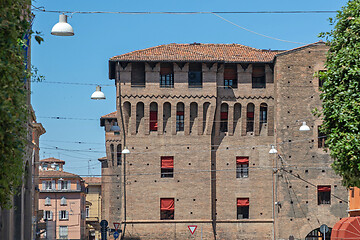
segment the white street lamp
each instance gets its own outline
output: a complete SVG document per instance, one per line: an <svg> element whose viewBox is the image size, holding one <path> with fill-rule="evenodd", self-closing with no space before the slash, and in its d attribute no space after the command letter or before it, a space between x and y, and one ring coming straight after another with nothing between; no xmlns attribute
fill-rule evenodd
<svg viewBox="0 0 360 240"><path fill-rule="evenodd" d="M122 151L122 154L130 154L129 148L128 150L126 146L125 147Z"/></svg>
<svg viewBox="0 0 360 240"><path fill-rule="evenodd" d="M62 14L60 15L59 16L59 22L53 26L52 31L51 29L51 33L52 35L61 36L73 36L74 34L74 33L73 29L71 25L67 23L67 15Z"/></svg>
<svg viewBox="0 0 360 240"><path fill-rule="evenodd" d="M271 150L270 148L269 154L276 154L277 152L277 150L276 150L274 145L271 145Z"/></svg>
<svg viewBox="0 0 360 240"><path fill-rule="evenodd" d="M98 86L97 85L96 90L91 96L91 99L97 100L106 99L106 98L103 92L101 92L101 88L102 87Z"/></svg>
<svg viewBox="0 0 360 240"><path fill-rule="evenodd" d="M308 125L307 127L305 120L302 124L302 125L299 129L299 131L310 131L310 129Z"/></svg>

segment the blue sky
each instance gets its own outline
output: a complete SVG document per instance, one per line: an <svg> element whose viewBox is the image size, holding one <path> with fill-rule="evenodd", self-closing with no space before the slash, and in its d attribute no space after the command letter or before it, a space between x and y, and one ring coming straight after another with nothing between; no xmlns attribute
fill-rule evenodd
<svg viewBox="0 0 360 240"><path fill-rule="evenodd" d="M33 41L32 48L32 63L46 79L43 83L32 83L32 104L38 118L47 131L40 139L40 158L55 157L66 161L65 170L84 176L90 174L100 174L100 165L97 159L105 155L105 135L99 120L101 116L116 110L114 81L108 79L108 59L113 56L158 45L172 43L236 43L262 49L277 49L281 50L294 48L301 45L272 39L248 32L211 14L175 15L153 14L136 15L132 14L72 14L68 21L74 28L75 36L71 37L51 36L50 31L54 24L58 22L59 13L35 12L36 16L33 25L34 30L42 32L45 42L39 45ZM348 1L342 0L306 0L300 1L278 0L271 1L259 0L246 1L232 0L215 1L211 0L199 0L167 1L163 0L141 1L107 0L109 1L77 0L48 1L38 0L32 5L48 10L75 11L121 11L125 12L136 11L202 11L281 11L312 10L339 10ZM240 26L264 35L293 42L310 43L318 41L317 34L332 29L327 20L336 14L327 13L323 14L219 14L224 18ZM89 99L96 86L82 84L103 84L102 89L108 99L101 101L96 101ZM49 82L76 83L80 84L56 84ZM65 119L56 120L51 117L60 117Z"/></svg>

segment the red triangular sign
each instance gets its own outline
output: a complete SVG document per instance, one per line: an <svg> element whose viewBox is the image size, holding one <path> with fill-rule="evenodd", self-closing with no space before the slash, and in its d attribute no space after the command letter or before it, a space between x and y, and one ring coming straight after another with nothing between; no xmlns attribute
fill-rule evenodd
<svg viewBox="0 0 360 240"><path fill-rule="evenodd" d="M189 225L188 227L192 235L193 235L196 229L197 229L197 225Z"/></svg>
<svg viewBox="0 0 360 240"><path fill-rule="evenodd" d="M114 225L115 231L117 231L119 227L120 223L113 222L115 223L113 223Z"/></svg>

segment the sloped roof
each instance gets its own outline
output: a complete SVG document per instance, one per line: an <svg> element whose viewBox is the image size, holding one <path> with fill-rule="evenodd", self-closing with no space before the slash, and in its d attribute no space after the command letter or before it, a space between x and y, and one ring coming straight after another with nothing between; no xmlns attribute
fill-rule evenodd
<svg viewBox="0 0 360 240"><path fill-rule="evenodd" d="M40 171L39 173L39 177L42 178L61 178L59 177L68 178L81 178L80 176L75 174L63 171L55 171L49 170L47 171Z"/></svg>
<svg viewBox="0 0 360 240"><path fill-rule="evenodd" d="M310 47L320 45L326 45L326 43L324 41L320 40L320 41L313 43L312 43L305 45L299 47L284 51L278 53L277 56L285 55L290 53L294 52Z"/></svg>
<svg viewBox="0 0 360 240"><path fill-rule="evenodd" d="M117 111L110 113L103 116L100 117L102 118L116 118L117 116L116 117Z"/></svg>
<svg viewBox="0 0 360 240"><path fill-rule="evenodd" d="M101 177L83 177L83 181L84 180L86 184L93 185L100 185L101 183Z"/></svg>
<svg viewBox="0 0 360 240"><path fill-rule="evenodd" d="M145 49L135 51L112 57L109 61L149 61L160 62L158 61L167 62L190 62L194 61L209 62L220 62L239 63L260 62L258 63L272 62L276 54L282 51L272 50L262 50L238 44L202 44L198 43L188 44L182 44L170 43L172 44L161 45Z"/></svg>
<svg viewBox="0 0 360 240"><path fill-rule="evenodd" d="M51 157L52 158L48 158L40 160L40 162L44 162L57 163L63 163L65 166L65 161L55 158Z"/></svg>

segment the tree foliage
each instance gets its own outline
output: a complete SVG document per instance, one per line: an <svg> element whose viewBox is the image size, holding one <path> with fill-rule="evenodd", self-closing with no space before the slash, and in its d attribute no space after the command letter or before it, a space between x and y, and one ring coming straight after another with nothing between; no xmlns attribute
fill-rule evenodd
<svg viewBox="0 0 360 240"><path fill-rule="evenodd" d="M320 79L324 82L322 90L321 98L323 102L323 121L322 129L327 135L326 143L334 160L332 166L336 173L340 175L343 179L343 184L348 187L353 186L360 187L360 0L350 0L337 14L336 19L330 19L330 23L334 26L333 30L329 32L320 34L321 38L325 36L330 47L327 57L326 65L327 71L320 73Z"/></svg>
<svg viewBox="0 0 360 240"><path fill-rule="evenodd" d="M23 160L26 143L26 134L28 112L26 102L26 96L25 80L28 76L24 63L25 61L24 44L27 44L24 39L26 35L31 35L30 26L31 13L30 11L31 1L27 0L2 0L0 4L0 208L10 207L10 201L11 197L16 191L21 184L23 172Z"/></svg>

